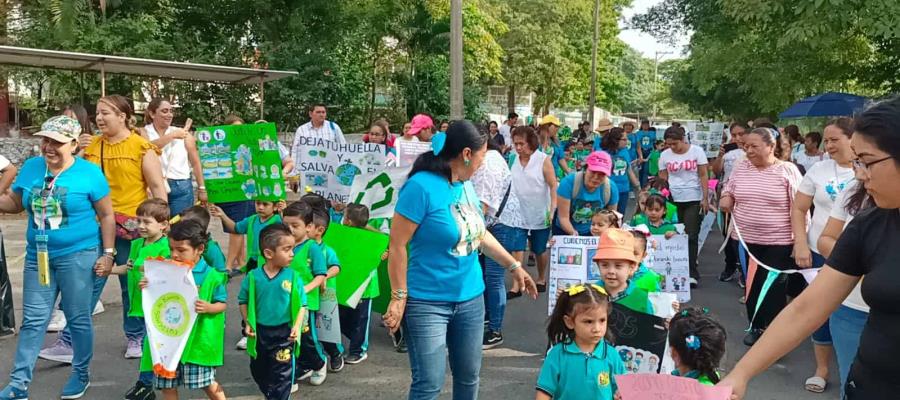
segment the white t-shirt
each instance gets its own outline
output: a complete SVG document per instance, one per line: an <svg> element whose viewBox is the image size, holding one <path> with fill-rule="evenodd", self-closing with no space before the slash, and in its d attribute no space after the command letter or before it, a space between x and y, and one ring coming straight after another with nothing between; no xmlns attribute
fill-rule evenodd
<svg viewBox="0 0 900 400"><path fill-rule="evenodd" d="M164 178L168 179L179 180L191 179L191 167L189 162L188 153L183 139L175 139L162 148L162 154L160 157L160 162ZM144 127L148 137L151 141L159 139L161 136L152 124L148 124ZM168 134L177 128L170 126L164 134Z"/></svg>
<svg viewBox="0 0 900 400"><path fill-rule="evenodd" d="M739 148L729 152L724 155L722 159L723 163L723 175L722 184L727 182L734 168L735 164L746 157L745 151Z"/></svg>
<svg viewBox="0 0 900 400"><path fill-rule="evenodd" d="M855 191L855 187L858 182L854 179L848 184L835 200L829 216L834 219L844 221L844 228L854 218L847 212L846 207L850 197ZM861 293L861 280L854 288L848 296L843 302L842 305L862 312L869 313L870 309L864 300Z"/></svg>
<svg viewBox="0 0 900 400"><path fill-rule="evenodd" d="M512 146L512 142L511 133L512 127L511 127L507 124L503 124L497 129L499 130L499 134L504 138L504 143L508 146Z"/></svg>
<svg viewBox="0 0 900 400"><path fill-rule="evenodd" d="M826 224L832 209L839 194L844 191L855 178L853 169L840 167L834 160L826 160L817 163L809 169L798 188L799 192L813 197L814 213L808 229L808 241L812 250L818 253L817 242Z"/></svg>
<svg viewBox="0 0 900 400"><path fill-rule="evenodd" d="M675 202L689 202L702 200L703 192L698 172L699 166L708 165L708 160L703 149L696 145L690 145L689 150L683 154L676 154L670 149L665 150L661 155L659 161L659 169L668 171L668 177L669 189Z"/></svg>
<svg viewBox="0 0 900 400"><path fill-rule="evenodd" d="M800 151L802 152L796 154L794 160L798 165L802 165L807 173L810 171L815 164L821 161L826 160L824 153L820 155L812 156L807 155L805 151Z"/></svg>
<svg viewBox="0 0 900 400"><path fill-rule="evenodd" d="M485 221L489 225L496 219L496 215L507 189L510 185L511 178L509 169L505 160L501 154L495 150L491 150L486 153L485 158L481 166L470 179L473 185L475 191L482 203L487 205Z"/></svg>

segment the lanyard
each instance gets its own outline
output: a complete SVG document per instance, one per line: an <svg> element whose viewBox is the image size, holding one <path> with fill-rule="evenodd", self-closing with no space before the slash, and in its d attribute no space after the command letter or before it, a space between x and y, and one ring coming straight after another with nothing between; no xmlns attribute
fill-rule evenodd
<svg viewBox="0 0 900 400"><path fill-rule="evenodd" d="M46 227L48 223L46 220L47 216L47 206L49 201L53 196L54 191L56 187L56 183L59 178L73 163L63 168L55 177L50 174L49 168L45 170L45 175L43 180L42 189L39 194L40 198L41 213L40 224L38 228L38 234L45 238L46 238Z"/></svg>

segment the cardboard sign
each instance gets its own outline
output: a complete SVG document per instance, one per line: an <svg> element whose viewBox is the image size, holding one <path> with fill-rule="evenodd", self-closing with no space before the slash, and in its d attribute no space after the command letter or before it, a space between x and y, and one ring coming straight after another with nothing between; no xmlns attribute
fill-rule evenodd
<svg viewBox="0 0 900 400"><path fill-rule="evenodd" d="M596 251L599 237L569 236L555 236L555 242L550 251L550 266L548 288L548 315L552 314L557 298L556 294L560 289L564 290L572 286L587 282L595 282L600 279L600 273L592 259Z"/></svg>
<svg viewBox="0 0 900 400"><path fill-rule="evenodd" d="M194 305L198 297L198 290L194 280L191 267L183 264L178 264L168 260L159 260L147 259L144 264L144 273L149 285L142 292L142 306L144 313L153 369L157 375L174 379L183 352L192 330L197 316Z"/></svg>
<svg viewBox="0 0 900 400"><path fill-rule="evenodd" d="M308 188L329 200L344 203L351 203L351 187L358 176L378 173L385 170L386 158L384 146L370 143L342 144L318 138L306 137L298 137L299 149L293 156L295 161L293 175L298 175L301 187Z"/></svg>
<svg viewBox="0 0 900 400"><path fill-rule="evenodd" d="M678 234L667 240L664 235L652 235L648 241L649 254L645 262L649 268L665 278L660 284L661 288L664 292L676 294L679 302L684 303L689 302L691 298L690 287L690 278L688 250L688 236L684 234Z"/></svg>
<svg viewBox="0 0 900 400"><path fill-rule="evenodd" d="M729 400L732 393L732 388L725 386L709 386L703 385L697 380L669 375L649 374L633 374L629 375L617 376L616 381L622 400Z"/></svg>
<svg viewBox="0 0 900 400"><path fill-rule="evenodd" d="M395 141L395 146L397 154L396 166L400 168L411 168L413 164L420 154L430 151L432 151L432 144L429 142L412 142L399 139Z"/></svg>
<svg viewBox="0 0 900 400"><path fill-rule="evenodd" d="M275 201L284 199L286 195L281 159L278 149L276 127L274 123L264 124L230 125L198 128L196 135L198 150L209 201L214 203L253 200L262 200Z"/></svg>
<svg viewBox="0 0 900 400"><path fill-rule="evenodd" d="M664 319L653 315L637 312L617 303L613 303L608 320L608 328L613 336L615 346L621 357L628 373L659 373L665 357L667 348L667 337L668 333Z"/></svg>

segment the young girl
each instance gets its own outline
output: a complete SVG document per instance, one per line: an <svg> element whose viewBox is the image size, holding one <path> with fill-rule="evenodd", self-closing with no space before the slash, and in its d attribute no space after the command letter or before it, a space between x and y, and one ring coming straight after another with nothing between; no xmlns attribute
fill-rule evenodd
<svg viewBox="0 0 900 400"><path fill-rule="evenodd" d="M676 230L674 224L665 219L666 211L666 200L661 194L648 194L642 208L642 212L634 216L630 224L631 226L646 225L650 234L657 235L665 235L667 240L676 234Z"/></svg>
<svg viewBox="0 0 900 400"><path fill-rule="evenodd" d="M634 247L636 256L639 261L639 266L632 279L633 284L637 287L649 293L661 291L660 283L662 278L660 275L648 268L644 262L647 256L647 237L644 232L637 230L631 230L634 240Z"/></svg>
<svg viewBox="0 0 900 400"><path fill-rule="evenodd" d="M669 330L669 341L671 353L676 368L672 373L673 375L696 379L702 384L712 386L719 382L719 376L717 370L724 355L727 336L725 330L721 324L709 316L707 309L688 308L680 312L670 321Z"/></svg>
<svg viewBox="0 0 900 400"><path fill-rule="evenodd" d="M611 302L620 304L638 312L649 314L654 314L654 310L648 298L648 292L631 282L637 270L640 261L635 251L635 242L633 234L621 229L608 229L600 237L597 250L592 260L597 263L601 278L597 283L605 288L609 296Z"/></svg>
<svg viewBox="0 0 900 400"><path fill-rule="evenodd" d="M538 400L549 399L559 400L572 399L587 399L612 400L617 388L615 377L625 373L625 367L615 348L607 342L607 319L611 305L604 289L596 285L587 284L572 286L560 295L549 321L547 332L551 347L544 361L536 385Z"/></svg>
<svg viewBox="0 0 900 400"><path fill-rule="evenodd" d="M620 229L620 215L613 211L602 209L594 213L591 220L591 226L590 228L591 236L599 237L608 229L613 228Z"/></svg>

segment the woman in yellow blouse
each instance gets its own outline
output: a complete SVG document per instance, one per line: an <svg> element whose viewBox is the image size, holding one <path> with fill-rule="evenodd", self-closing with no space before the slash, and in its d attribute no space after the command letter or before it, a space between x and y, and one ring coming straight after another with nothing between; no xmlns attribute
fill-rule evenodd
<svg viewBox="0 0 900 400"><path fill-rule="evenodd" d="M124 265L127 261L131 240L137 237L136 211L138 206L149 197L166 199L167 195L162 175L158 149L136 132L133 126L133 110L129 100L119 95L111 95L98 100L96 122L101 134L94 137L84 151L84 159L99 166L107 180L110 188L110 195L116 219L116 232L115 249L104 249L104 253L114 255L115 265ZM145 330L143 318L127 317L129 299L125 275L119 275L122 291L123 327L127 340L125 358L140 358L142 354L142 342ZM64 330L55 344L41 351L41 358L61 361L72 352L68 330ZM110 272L108 268L98 268L93 292L92 307L96 305ZM147 377L142 377L148 384L152 382L152 373Z"/></svg>

